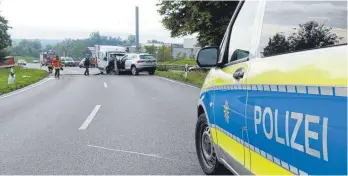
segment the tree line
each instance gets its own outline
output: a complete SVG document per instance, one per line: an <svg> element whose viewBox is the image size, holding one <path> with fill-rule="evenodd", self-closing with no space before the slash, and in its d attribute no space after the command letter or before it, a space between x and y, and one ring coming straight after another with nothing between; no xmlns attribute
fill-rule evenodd
<svg viewBox="0 0 348 176"><path fill-rule="evenodd" d="M96 45L96 44L101 45L116 45L127 46L135 44L135 35L129 35L127 39L123 39L119 37L105 36L102 35L98 32L92 32L88 38L84 39L66 39L54 45L50 45L42 46L39 40L28 40L24 39L17 43L16 43L11 47L12 55L19 56L26 56L35 57L35 58L39 57L40 53L46 51L51 50L51 49L55 51L57 55L62 56L69 56L77 59L86 57L88 53L91 57L91 53L88 47L92 47Z"/></svg>

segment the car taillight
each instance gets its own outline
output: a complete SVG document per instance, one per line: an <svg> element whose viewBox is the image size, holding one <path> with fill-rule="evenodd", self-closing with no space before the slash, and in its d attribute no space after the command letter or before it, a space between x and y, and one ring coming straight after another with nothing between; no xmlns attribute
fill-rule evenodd
<svg viewBox="0 0 348 176"><path fill-rule="evenodd" d="M137 63L141 63L145 61L139 60L138 59Z"/></svg>

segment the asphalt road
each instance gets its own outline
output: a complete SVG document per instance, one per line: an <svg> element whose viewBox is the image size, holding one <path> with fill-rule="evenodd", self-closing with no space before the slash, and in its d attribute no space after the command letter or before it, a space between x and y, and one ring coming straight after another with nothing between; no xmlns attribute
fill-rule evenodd
<svg viewBox="0 0 348 176"><path fill-rule="evenodd" d="M46 175L67 174L172 174L203 174L196 156L194 142L194 131L196 120L196 106L199 95L199 89L168 81L155 76L143 75L137 76L123 75L119 76L99 75L95 76L71 75L63 75L60 80L51 78L46 80L36 87L8 96L0 96L0 174L42 174Z"/></svg>
<svg viewBox="0 0 348 176"><path fill-rule="evenodd" d="M61 71L61 75L83 75L85 70L84 68L74 67L63 67L63 71ZM28 63L26 67L29 68L43 69L48 71L48 70L47 66L40 67L40 64L38 63L36 64L32 63ZM96 68L90 68L89 71L91 75L100 73L98 69Z"/></svg>

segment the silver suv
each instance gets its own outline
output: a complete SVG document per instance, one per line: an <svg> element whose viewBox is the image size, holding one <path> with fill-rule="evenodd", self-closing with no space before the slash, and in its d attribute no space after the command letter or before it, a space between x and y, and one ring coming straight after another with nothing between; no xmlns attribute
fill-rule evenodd
<svg viewBox="0 0 348 176"><path fill-rule="evenodd" d="M151 75L153 75L154 74L157 67L157 63L155 57L154 59L153 55L146 53L131 53L127 54L119 60L117 62L117 67L116 72L129 72L129 70L132 74L133 75L137 75L139 72L146 71Z"/></svg>

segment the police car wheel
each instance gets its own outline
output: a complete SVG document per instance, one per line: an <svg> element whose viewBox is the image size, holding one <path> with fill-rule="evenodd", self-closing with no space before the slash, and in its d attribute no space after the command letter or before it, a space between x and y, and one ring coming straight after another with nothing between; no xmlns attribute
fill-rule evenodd
<svg viewBox="0 0 348 176"><path fill-rule="evenodd" d="M214 148L212 139L211 137L209 125L208 125L205 114L204 113L199 116L196 126L195 135L196 151L198 158L200 164L203 171L207 174L218 174L223 170L223 166L217 160Z"/></svg>

